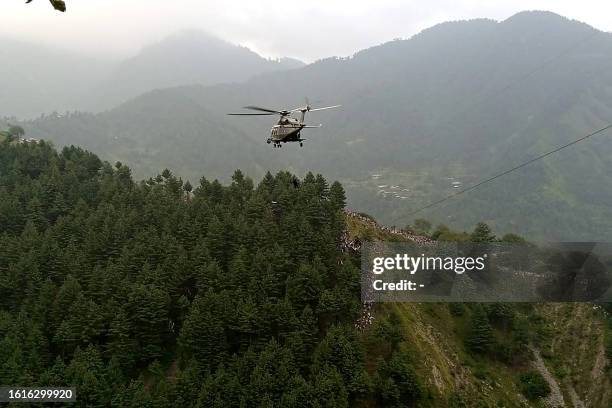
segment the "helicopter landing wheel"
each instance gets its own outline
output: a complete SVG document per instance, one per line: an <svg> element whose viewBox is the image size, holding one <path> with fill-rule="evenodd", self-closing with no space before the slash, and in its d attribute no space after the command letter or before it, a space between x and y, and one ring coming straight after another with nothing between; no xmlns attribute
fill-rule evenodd
<svg viewBox="0 0 612 408"><path fill-rule="evenodd" d="M270 144L271 143L271 139L267 139L267 144Z"/></svg>
<svg viewBox="0 0 612 408"><path fill-rule="evenodd" d="M303 143L301 141L299 145L301 146L299 147L303 147Z"/></svg>

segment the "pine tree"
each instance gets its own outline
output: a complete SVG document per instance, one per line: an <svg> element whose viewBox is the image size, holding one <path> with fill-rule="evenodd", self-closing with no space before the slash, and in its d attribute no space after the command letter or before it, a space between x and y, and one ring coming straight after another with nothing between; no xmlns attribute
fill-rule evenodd
<svg viewBox="0 0 612 408"><path fill-rule="evenodd" d="M222 316L217 313L220 305L216 303L222 300L211 291L207 291L203 296L197 296L192 305L190 314L186 318L179 337L179 344L186 355L190 356L202 367L213 368L224 359L224 354L228 348L225 330L223 326Z"/></svg>
<svg viewBox="0 0 612 408"><path fill-rule="evenodd" d="M343 210L346 206L346 195L343 187L338 181L334 181L331 186L329 192L330 201L333 209L337 211Z"/></svg>
<svg viewBox="0 0 612 408"><path fill-rule="evenodd" d="M327 333L325 337L318 346L314 354L313 370L322 370L326 367L333 367L337 372L341 374L346 388L349 392L353 392L361 388L359 381L363 365L364 353L363 346L358 341L353 330L346 326L333 326Z"/></svg>
<svg viewBox="0 0 612 408"><path fill-rule="evenodd" d="M468 333L465 340L466 347L471 351L477 353L486 353L491 350L494 340L492 329L485 310L482 306L478 305L474 311L471 317Z"/></svg>
<svg viewBox="0 0 612 408"><path fill-rule="evenodd" d="M161 357L164 343L168 334L168 316L169 298L168 294L153 285L148 285L136 284L132 288L128 298L128 305L130 325L137 341L138 341L139 357L140 361L151 361Z"/></svg>
<svg viewBox="0 0 612 408"><path fill-rule="evenodd" d="M130 369L135 361L137 360L136 355L138 351L136 341L133 339L127 313L121 308L116 314L110 326L108 333L109 338L107 346L107 352L110 358L116 358L120 365L124 369Z"/></svg>
<svg viewBox="0 0 612 408"><path fill-rule="evenodd" d="M99 351L95 347L91 345L84 350L77 349L72 360L66 369L66 376L67 382L78 389L78 393L79 403L85 406L98 407L105 407L110 405L111 394L108 389L108 381L104 364L101 358Z"/></svg>
<svg viewBox="0 0 612 408"><path fill-rule="evenodd" d="M315 178L316 190L317 194L320 199L327 199L329 194L330 194L330 189L326 180L321 174L317 174Z"/></svg>
<svg viewBox="0 0 612 408"><path fill-rule="evenodd" d="M288 408L309 408L313 406L312 402L316 400L317 396L314 394L314 390L311 384L306 381L301 375L297 375L292 378L285 388L280 401L280 406Z"/></svg>
<svg viewBox="0 0 612 408"><path fill-rule="evenodd" d="M496 237L492 232L490 227L485 223L481 222L476 225L474 230L469 237L472 242L484 243L491 242L495 241Z"/></svg>
<svg viewBox="0 0 612 408"><path fill-rule="evenodd" d="M218 217L213 217L208 227L207 240L210 255L222 266L226 264L227 248L226 230L224 225Z"/></svg>
<svg viewBox="0 0 612 408"><path fill-rule="evenodd" d="M315 406L323 406L331 408L347 408L350 406L349 401L349 395L347 391L342 377L338 370L332 367L325 367L320 370L316 371L313 381L312 394L315 398L310 402Z"/></svg>
<svg viewBox="0 0 612 408"><path fill-rule="evenodd" d="M287 280L287 294L291 303L299 307L304 307L307 305L316 306L318 298L323 286L322 277L318 270L312 266L307 264L301 264L297 271L289 276Z"/></svg>

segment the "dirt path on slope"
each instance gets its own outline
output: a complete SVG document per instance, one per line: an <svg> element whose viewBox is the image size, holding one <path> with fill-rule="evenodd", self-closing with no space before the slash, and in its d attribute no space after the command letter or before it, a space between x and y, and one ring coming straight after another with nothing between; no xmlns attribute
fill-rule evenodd
<svg viewBox="0 0 612 408"><path fill-rule="evenodd" d="M549 396L544 399L545 407L552 408L557 408L566 407L566 405L560 388L558 383L554 377L549 371L546 366L540 354L539 350L532 347L531 349L534 355L535 359L533 363L534 368L542 375L549 385L551 391Z"/></svg>

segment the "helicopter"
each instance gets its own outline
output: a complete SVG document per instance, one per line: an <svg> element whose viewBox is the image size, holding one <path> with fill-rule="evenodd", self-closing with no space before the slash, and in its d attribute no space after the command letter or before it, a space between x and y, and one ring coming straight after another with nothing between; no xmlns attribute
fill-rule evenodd
<svg viewBox="0 0 612 408"><path fill-rule="evenodd" d="M304 121L306 113L336 108L342 105L336 105L318 108L312 108L307 98L306 100L306 106L288 110L279 110L271 109L255 106L246 106L243 108L258 111L264 113L230 113L227 115L238 116L253 116L276 115L280 115L280 120L270 129L270 137L265 141L269 144L273 143L273 147L281 147L283 143L294 142L298 142L301 148L305 139L301 138L301 130L307 128L319 128L323 125L306 125ZM302 112L299 118L291 116L296 112Z"/></svg>

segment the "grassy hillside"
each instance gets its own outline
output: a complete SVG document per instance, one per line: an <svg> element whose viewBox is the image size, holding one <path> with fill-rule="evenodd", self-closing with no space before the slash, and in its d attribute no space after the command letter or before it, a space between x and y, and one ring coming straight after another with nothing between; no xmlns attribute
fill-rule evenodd
<svg viewBox="0 0 612 408"><path fill-rule="evenodd" d="M612 379L609 369L609 356L606 346L608 339L608 329L602 318L609 316L601 306L587 305L580 307L570 304L555 304L553 305L541 305L539 309L543 318L549 322L547 335L541 343L542 356L551 370L559 379L560 385L564 398L571 401L576 395L584 402L585 406L609 406L612 397L611 383Z"/></svg>
<svg viewBox="0 0 612 408"><path fill-rule="evenodd" d="M612 400L612 376L606 351L606 331L608 315L601 307L587 304L506 304L505 314L491 313L500 304L430 304L396 303L379 305L374 308L374 323L363 332L371 365L386 350L381 345L379 332L390 321L400 330L395 335L403 340L402 348L411 355L418 374L427 386L427 397L417 406L440 407L543 407L552 400L563 401L566 407L608 407ZM378 226L366 216L350 213L346 218L350 239L421 240L428 238L391 230ZM470 327L474 314L481 306L489 309L489 321L493 328L494 344L488 353L475 353L466 348L466 340L470 335ZM549 377L557 391L542 399L528 400L521 392L521 375L535 370ZM524 342L517 346L514 338L519 324L524 324ZM540 355L543 366L537 365Z"/></svg>

